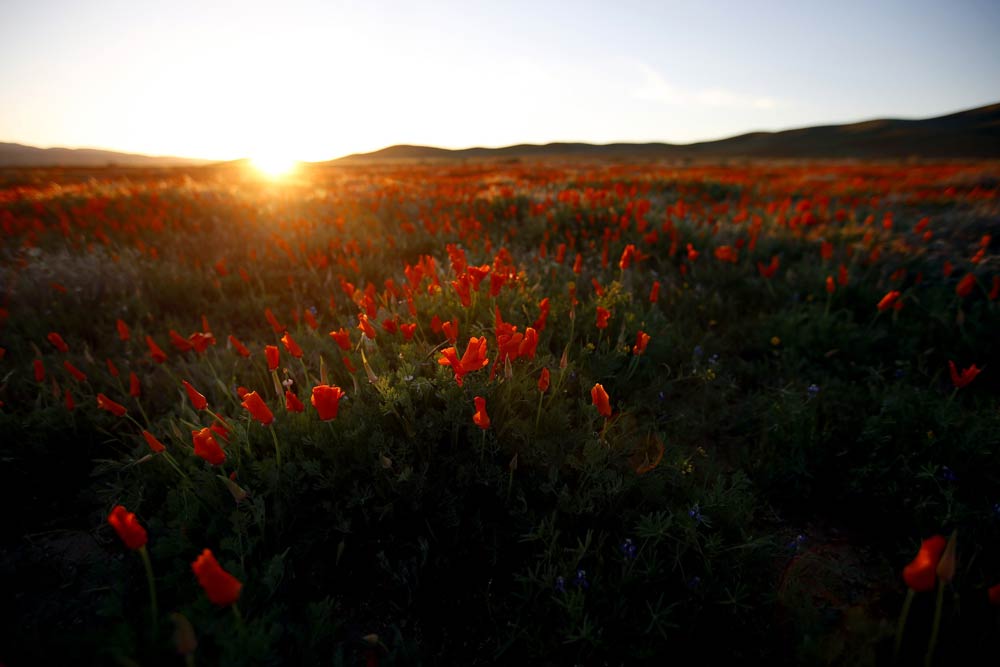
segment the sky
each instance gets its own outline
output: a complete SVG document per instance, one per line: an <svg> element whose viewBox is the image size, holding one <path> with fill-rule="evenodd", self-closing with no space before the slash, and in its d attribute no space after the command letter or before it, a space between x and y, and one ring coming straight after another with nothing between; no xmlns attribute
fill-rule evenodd
<svg viewBox="0 0 1000 667"><path fill-rule="evenodd" d="M706 1L524 2L329 0L278 2L200 0L1 0L0 5L0 140L40 146L93 147L150 154L227 159L262 156L316 161L401 143L457 148L557 141L690 143L742 133L886 117L928 117L1000 101L1000 1L976 1L710 2Z"/></svg>

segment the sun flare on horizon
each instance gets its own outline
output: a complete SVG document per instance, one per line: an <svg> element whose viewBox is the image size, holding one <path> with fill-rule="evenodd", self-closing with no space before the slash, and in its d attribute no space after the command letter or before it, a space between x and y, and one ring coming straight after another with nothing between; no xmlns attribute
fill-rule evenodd
<svg viewBox="0 0 1000 667"><path fill-rule="evenodd" d="M251 164L257 171L270 178L275 179L281 178L290 175L296 170L300 163L300 161L281 153L262 153L251 158Z"/></svg>

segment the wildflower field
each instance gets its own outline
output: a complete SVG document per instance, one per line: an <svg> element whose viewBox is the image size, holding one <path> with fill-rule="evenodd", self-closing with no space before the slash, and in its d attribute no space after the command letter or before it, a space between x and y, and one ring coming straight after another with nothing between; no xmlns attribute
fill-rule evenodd
<svg viewBox="0 0 1000 667"><path fill-rule="evenodd" d="M587 664L748 664L892 664L995 664L1000 636L1000 165L982 164L755 163L720 165L566 161L444 162L304 167L282 180L268 180L239 164L200 168L0 171L0 442L2 485L0 661L6 664L236 665Z"/></svg>

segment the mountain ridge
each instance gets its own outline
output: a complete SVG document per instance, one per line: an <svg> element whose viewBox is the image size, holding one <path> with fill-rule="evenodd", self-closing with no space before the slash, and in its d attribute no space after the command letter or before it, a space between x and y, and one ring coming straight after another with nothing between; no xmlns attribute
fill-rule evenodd
<svg viewBox="0 0 1000 667"><path fill-rule="evenodd" d="M755 131L715 140L681 144L659 142L598 144L582 142L554 142L546 144L520 144L495 148L475 147L456 149L410 145L394 145L373 152L351 154L330 163L451 158L465 159L478 158L570 157L576 155L599 157L711 158L841 158L876 159L917 157L930 158L1000 158L1000 102L926 119L879 118L843 124L831 124L774 131Z"/></svg>

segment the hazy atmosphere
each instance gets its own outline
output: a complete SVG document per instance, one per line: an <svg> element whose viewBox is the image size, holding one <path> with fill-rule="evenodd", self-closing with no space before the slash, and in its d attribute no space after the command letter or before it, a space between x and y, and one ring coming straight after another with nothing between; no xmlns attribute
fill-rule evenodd
<svg viewBox="0 0 1000 667"><path fill-rule="evenodd" d="M7 0L0 7L0 140L43 146L94 147L130 152L224 159L248 156L319 160L400 143L458 147L570 141L698 141L745 132L885 117L914 118L939 115L992 102L1000 95L1000 4L993 2L870 2L720 3L682 2L569 3L323 2L244 3L181 0L174 2L92 2Z"/></svg>

